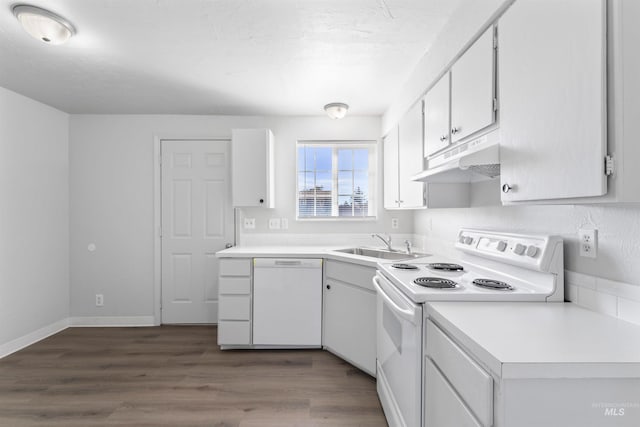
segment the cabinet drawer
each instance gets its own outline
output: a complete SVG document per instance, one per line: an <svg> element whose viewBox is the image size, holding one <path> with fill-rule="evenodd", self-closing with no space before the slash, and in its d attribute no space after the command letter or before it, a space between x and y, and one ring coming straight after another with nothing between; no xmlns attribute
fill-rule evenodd
<svg viewBox="0 0 640 427"><path fill-rule="evenodd" d="M219 292L221 295L226 294L250 295L251 281L250 277L219 277Z"/></svg>
<svg viewBox="0 0 640 427"><path fill-rule="evenodd" d="M440 427L444 426L467 427L484 427L477 422L469 410L456 393L442 376L430 359L426 357L425 374L425 411L424 418L426 427ZM486 427L490 425L483 425Z"/></svg>
<svg viewBox="0 0 640 427"><path fill-rule="evenodd" d="M250 296L222 295L219 298L219 320L250 320Z"/></svg>
<svg viewBox="0 0 640 427"><path fill-rule="evenodd" d="M251 259L237 259L221 258L220 263L219 272L220 276L250 276L251 272Z"/></svg>
<svg viewBox="0 0 640 427"><path fill-rule="evenodd" d="M493 424L493 379L459 347L428 319L426 331L426 354L435 364L478 419L483 426L489 426Z"/></svg>
<svg viewBox="0 0 640 427"><path fill-rule="evenodd" d="M250 339L250 321L220 321L218 325L218 345L247 345L251 344Z"/></svg>
<svg viewBox="0 0 640 427"><path fill-rule="evenodd" d="M374 291L372 280L376 272L375 268L362 266L357 264L346 263L332 260L327 260L325 266L325 274L327 278L332 278L344 282L352 284Z"/></svg>

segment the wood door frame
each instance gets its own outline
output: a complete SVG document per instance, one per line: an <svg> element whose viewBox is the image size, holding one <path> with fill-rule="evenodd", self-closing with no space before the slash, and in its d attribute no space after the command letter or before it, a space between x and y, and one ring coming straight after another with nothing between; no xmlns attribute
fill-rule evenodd
<svg viewBox="0 0 640 427"><path fill-rule="evenodd" d="M161 238L162 222L162 189L161 180L162 176L161 171L161 141L223 141L231 143L231 136L189 136L181 137L174 135L154 135L153 160L153 168L154 174L153 189L154 217L153 221L154 245L154 262L153 285L153 308L154 326L161 326L162 276L162 242Z"/></svg>

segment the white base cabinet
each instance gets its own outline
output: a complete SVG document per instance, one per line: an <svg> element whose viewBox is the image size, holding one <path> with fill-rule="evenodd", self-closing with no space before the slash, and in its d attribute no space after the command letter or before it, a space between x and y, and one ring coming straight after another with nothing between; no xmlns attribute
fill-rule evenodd
<svg viewBox="0 0 640 427"><path fill-rule="evenodd" d="M375 329L376 311L376 295L372 285L372 279L375 275L375 268L331 260L327 260L325 264L323 334L323 345L326 349L351 363L374 377L376 370L376 333Z"/></svg>
<svg viewBox="0 0 640 427"><path fill-rule="evenodd" d="M251 285L252 281L251 272L251 259L237 258L232 259L224 258L220 260L219 275L219 301L218 324L218 346L245 346L251 344Z"/></svg>

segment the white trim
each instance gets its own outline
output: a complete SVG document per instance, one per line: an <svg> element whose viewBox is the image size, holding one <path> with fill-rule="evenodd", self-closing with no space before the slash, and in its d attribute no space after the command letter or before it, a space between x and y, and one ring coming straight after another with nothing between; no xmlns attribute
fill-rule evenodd
<svg viewBox="0 0 640 427"><path fill-rule="evenodd" d="M161 143L162 137L155 135L154 138L153 163L154 175L154 229L154 241L153 294L154 320L154 325L161 325L161 231Z"/></svg>
<svg viewBox="0 0 640 427"><path fill-rule="evenodd" d="M44 327L8 342L0 345L0 359L46 338L68 328L69 326L69 321L68 317Z"/></svg>
<svg viewBox="0 0 640 427"><path fill-rule="evenodd" d="M69 319L69 327L94 327L98 326L103 327L138 327L157 326L155 323L155 316L107 316L101 317L95 316L97 317L73 317Z"/></svg>
<svg viewBox="0 0 640 427"><path fill-rule="evenodd" d="M152 317L153 321L152 325L157 326L161 325L161 279L162 275L161 250L161 230L162 226L161 213L161 200L162 196L161 179L161 141L165 140L180 141L208 140L215 141L227 141L231 144L232 139L230 135L224 136L210 137L193 136L179 137L175 135L154 135L153 159L154 215L153 223L154 227L154 247L153 300L154 312ZM150 325L133 325L136 326L152 326Z"/></svg>

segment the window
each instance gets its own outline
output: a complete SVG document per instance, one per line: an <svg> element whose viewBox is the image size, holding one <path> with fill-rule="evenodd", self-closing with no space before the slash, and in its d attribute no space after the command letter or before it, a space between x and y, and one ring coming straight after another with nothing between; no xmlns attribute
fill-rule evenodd
<svg viewBox="0 0 640 427"><path fill-rule="evenodd" d="M375 185L375 141L321 141L299 141L297 147L297 215L298 219L311 218L362 218L375 217Z"/></svg>

